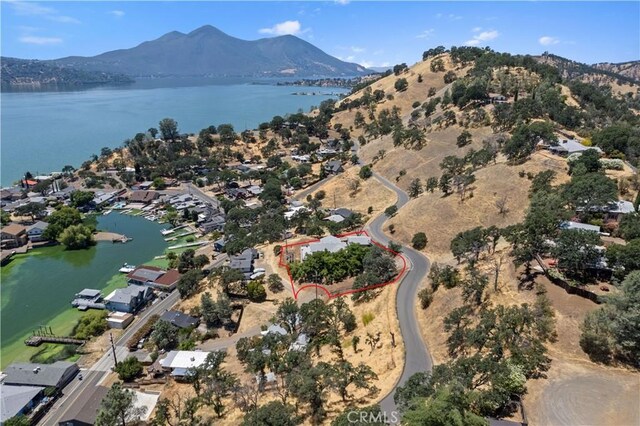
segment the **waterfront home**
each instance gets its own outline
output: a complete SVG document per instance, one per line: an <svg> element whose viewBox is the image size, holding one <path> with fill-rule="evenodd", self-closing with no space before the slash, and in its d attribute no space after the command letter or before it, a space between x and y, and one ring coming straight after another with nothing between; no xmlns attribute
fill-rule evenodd
<svg viewBox="0 0 640 426"><path fill-rule="evenodd" d="M131 272L127 274L127 284L132 285L146 286L163 291L170 291L174 290L181 276L176 269L171 269L167 271L153 266L142 265L138 267Z"/></svg>
<svg viewBox="0 0 640 426"><path fill-rule="evenodd" d="M58 426L90 426L95 424L99 412L101 408L101 403L110 388L103 386L93 386L88 391L80 393L77 398L66 412L64 417L58 424Z"/></svg>
<svg viewBox="0 0 640 426"><path fill-rule="evenodd" d="M198 326L200 322L198 318L193 317L183 313L179 311L167 311L161 316L159 320L168 322L176 327L181 329L194 328Z"/></svg>
<svg viewBox="0 0 640 426"><path fill-rule="evenodd" d="M139 203L147 205L159 198L159 193L156 191L151 191L140 190L136 191L132 191L128 197L128 202L133 203Z"/></svg>
<svg viewBox="0 0 640 426"><path fill-rule="evenodd" d="M225 217L222 215L216 215L210 217L204 222L199 225L198 228L203 234L205 234L216 231L223 231L226 221Z"/></svg>
<svg viewBox="0 0 640 426"><path fill-rule="evenodd" d="M4 384L18 386L33 386L52 387L60 390L76 376L79 371L79 367L74 363L63 361L57 361L52 364L18 363L11 364L5 369L4 373L6 376L3 382Z"/></svg>
<svg viewBox="0 0 640 426"><path fill-rule="evenodd" d="M128 287L116 289L105 298L106 308L111 311L133 313L135 312L153 298L153 292L150 287L135 285L129 285Z"/></svg>
<svg viewBox="0 0 640 426"><path fill-rule="evenodd" d="M167 352L167 355L164 359L160 360L160 364L164 370L170 371L172 376L177 377L183 377L187 375L188 370L199 367L205 363L208 352L200 351L174 351Z"/></svg>
<svg viewBox="0 0 640 426"><path fill-rule="evenodd" d="M27 244L28 240L27 229L23 226L15 223L11 223L0 230L0 247L4 249L15 248L20 247Z"/></svg>
<svg viewBox="0 0 640 426"><path fill-rule="evenodd" d="M36 242L47 241L42 235L48 226L48 222L38 221L32 225L28 226L26 230L28 238L32 242Z"/></svg>
<svg viewBox="0 0 640 426"><path fill-rule="evenodd" d="M4 424L10 418L18 416L28 416L31 412L39 403L42 400L45 388L40 386L16 386L0 384L0 424Z"/></svg>

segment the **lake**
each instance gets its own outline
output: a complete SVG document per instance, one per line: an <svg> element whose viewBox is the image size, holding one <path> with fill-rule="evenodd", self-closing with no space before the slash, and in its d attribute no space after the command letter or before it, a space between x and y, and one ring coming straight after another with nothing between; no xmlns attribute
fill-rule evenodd
<svg viewBox="0 0 640 426"><path fill-rule="evenodd" d="M22 340L40 325L52 325L54 332L59 333L69 332L78 316L70 311L70 303L76 293L85 288L104 289L123 263L138 265L151 260L156 256L163 254L167 244L160 233L161 225L142 218L118 214L114 212L107 216L98 216L98 228L126 235L134 239L126 244L114 244L110 242L100 242L95 246L86 250L68 251L62 246L47 247L34 250L24 255L19 255L1 270L0 302L1 346L3 354L2 366L6 364L5 354L10 358L18 352L26 353L27 347L23 345Z"/></svg>
<svg viewBox="0 0 640 426"><path fill-rule="evenodd" d="M112 148L120 146L124 140L152 127L157 127L161 118L170 117L177 121L181 132L196 133L203 128L224 123L232 123L237 131L257 127L259 123L270 120L274 115L283 115L301 110L306 111L326 99L338 97L327 94L346 93L346 89L334 88L279 86L269 82L254 84L239 80L172 79L140 80L131 85L51 92L4 92L0 94L1 106L0 130L1 146L1 168L0 181L3 187L19 179L27 170L37 175L60 170L67 163L76 167L106 146ZM317 95L292 95L296 92L315 92Z"/></svg>

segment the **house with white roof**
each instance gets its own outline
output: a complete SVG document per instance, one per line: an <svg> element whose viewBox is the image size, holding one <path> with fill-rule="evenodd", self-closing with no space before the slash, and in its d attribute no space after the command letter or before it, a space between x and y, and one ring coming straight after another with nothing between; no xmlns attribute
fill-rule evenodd
<svg viewBox="0 0 640 426"><path fill-rule="evenodd" d="M165 369L171 371L172 376L179 377L184 377L189 369L195 368L199 367L205 363L207 357L210 352L200 351L178 351L174 350L169 352L165 358L159 361L160 365Z"/></svg>
<svg viewBox="0 0 640 426"><path fill-rule="evenodd" d="M327 236L322 238L317 242L311 243L300 248L300 254L301 260L304 260L308 255L319 252L326 251L333 253L337 252L347 247L347 244L338 238L334 236Z"/></svg>

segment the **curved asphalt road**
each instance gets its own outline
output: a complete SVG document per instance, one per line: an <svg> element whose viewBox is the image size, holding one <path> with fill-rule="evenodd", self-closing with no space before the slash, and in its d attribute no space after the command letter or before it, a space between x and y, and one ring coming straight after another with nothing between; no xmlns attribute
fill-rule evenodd
<svg viewBox="0 0 640 426"><path fill-rule="evenodd" d="M391 392L381 400L380 406L389 421L398 417L391 414L396 410L396 406L393 398L396 388L402 385L415 373L425 371L432 371L432 360L425 343L422 339L417 321L415 309L417 296L418 286L429 270L430 262L423 254L409 247L403 246L403 254L410 262L410 269L400 284L397 293L397 314L402 335L405 346L405 362L403 372ZM384 213L374 219L367 227L372 238L386 245L391 240L383 233L382 228L387 219ZM408 195L386 179L375 172L374 177L383 185L397 194L398 200L395 205L400 208L409 201Z"/></svg>

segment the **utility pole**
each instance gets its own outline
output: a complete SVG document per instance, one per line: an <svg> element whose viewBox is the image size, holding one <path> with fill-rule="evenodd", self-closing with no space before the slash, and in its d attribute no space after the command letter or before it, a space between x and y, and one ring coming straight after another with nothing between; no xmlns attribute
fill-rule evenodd
<svg viewBox="0 0 640 426"><path fill-rule="evenodd" d="M113 354L114 362L114 367L117 367L118 363L116 355L116 352L114 343L112 333L110 333L110 341Z"/></svg>

